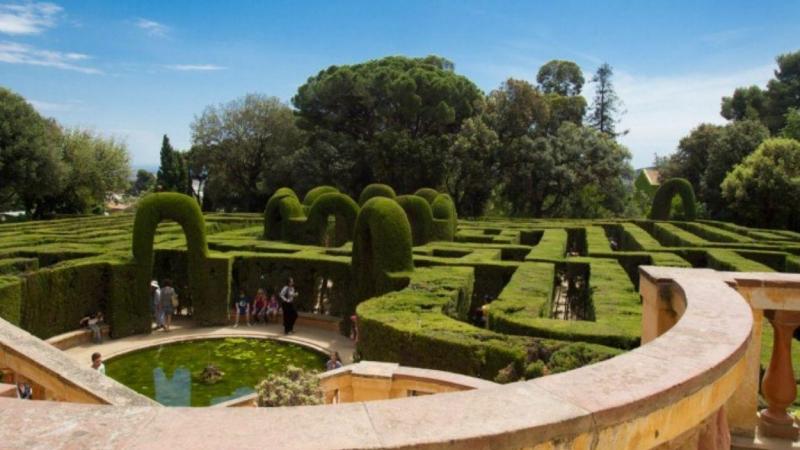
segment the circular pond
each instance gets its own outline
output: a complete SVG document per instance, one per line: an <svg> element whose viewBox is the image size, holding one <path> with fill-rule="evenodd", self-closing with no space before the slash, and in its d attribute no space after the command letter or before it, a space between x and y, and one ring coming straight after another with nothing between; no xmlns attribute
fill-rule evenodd
<svg viewBox="0 0 800 450"><path fill-rule="evenodd" d="M161 345L124 354L106 361L106 371L107 375L134 390L166 406L208 406L252 393L255 385L268 375L281 372L289 365L314 370L324 370L325 356L301 346L267 339L241 338L220 338L188 341ZM206 368L211 365L217 370L211 377Z"/></svg>

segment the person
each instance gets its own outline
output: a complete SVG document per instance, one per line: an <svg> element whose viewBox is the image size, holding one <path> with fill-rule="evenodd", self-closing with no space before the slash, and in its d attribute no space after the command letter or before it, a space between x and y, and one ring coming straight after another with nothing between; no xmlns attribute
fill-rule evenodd
<svg viewBox="0 0 800 450"><path fill-rule="evenodd" d="M81 319L80 325L90 329L92 333L92 339L94 343L102 343L102 338L101 325L103 324L104 318L102 311L97 313L91 314Z"/></svg>
<svg viewBox="0 0 800 450"><path fill-rule="evenodd" d="M340 357L337 351L331 351L329 359L326 363L326 370L334 370L342 367L343 365Z"/></svg>
<svg viewBox="0 0 800 450"><path fill-rule="evenodd" d="M102 358L101 354L98 352L96 352L91 355L92 364L91 367L96 370L100 373L104 375L106 374L106 370Z"/></svg>
<svg viewBox="0 0 800 450"><path fill-rule="evenodd" d="M238 327L239 324L240 316L245 316L246 324L251 327L250 318L250 309L251 304L250 300L246 295L244 289L240 289L239 296L236 301L236 317L234 327Z"/></svg>
<svg viewBox="0 0 800 450"><path fill-rule="evenodd" d="M253 322L255 323L259 321L266 323L267 299L264 289L259 288L257 292L256 296L253 302L252 310Z"/></svg>
<svg viewBox="0 0 800 450"><path fill-rule="evenodd" d="M283 312L283 316L284 334L292 334L294 325L297 318L297 313L295 308L294 301L298 294L295 288L293 279L290 276L287 280L287 284L282 289L279 295L281 299Z"/></svg>
<svg viewBox="0 0 800 450"><path fill-rule="evenodd" d="M161 296L160 286L156 280L152 280L150 285L151 297L151 311L153 315L156 325L156 329L162 328L163 326L161 319L160 294Z"/></svg>
<svg viewBox="0 0 800 450"><path fill-rule="evenodd" d="M19 399L26 399L31 400L33 394L31 386L27 383L19 382L17 386L17 395Z"/></svg>
<svg viewBox="0 0 800 450"><path fill-rule="evenodd" d="M268 298L269 298L267 306L267 315L266 319L268 323L271 317L276 323L278 314L281 313L281 308L276 295L274 289L270 288L268 292Z"/></svg>
<svg viewBox="0 0 800 450"><path fill-rule="evenodd" d="M162 282L163 286L160 291L160 297L161 319L162 327L166 332L170 331L172 315L174 311L173 298L176 294L175 290L172 287L172 283L170 279L166 279Z"/></svg>

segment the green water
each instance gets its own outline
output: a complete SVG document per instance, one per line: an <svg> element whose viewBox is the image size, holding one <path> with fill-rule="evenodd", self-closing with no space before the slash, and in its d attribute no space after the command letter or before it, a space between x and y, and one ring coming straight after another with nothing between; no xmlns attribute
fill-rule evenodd
<svg viewBox="0 0 800 450"><path fill-rule="evenodd" d="M126 354L106 361L106 371L107 375L136 391L153 399L166 406L208 406L254 392L254 386L269 374L280 372L289 365L315 370L324 370L325 357L301 346L265 339L226 338L201 340L163 345ZM216 384L204 384L199 376L208 364L213 364L225 374Z"/></svg>

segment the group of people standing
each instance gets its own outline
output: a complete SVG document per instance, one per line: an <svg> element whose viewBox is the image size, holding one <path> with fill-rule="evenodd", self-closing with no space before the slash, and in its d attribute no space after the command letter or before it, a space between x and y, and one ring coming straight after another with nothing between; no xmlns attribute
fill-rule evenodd
<svg viewBox="0 0 800 450"><path fill-rule="evenodd" d="M178 305L178 299L177 294L173 287L171 279L164 279L161 286L156 280L151 281L150 287L151 293L151 309L156 325L156 329L162 329L168 332L170 329L172 317Z"/></svg>
<svg viewBox="0 0 800 450"><path fill-rule="evenodd" d="M285 285L277 294L271 289L259 289L254 299L247 296L245 290L241 289L238 297L235 301L235 320L234 327L238 327L240 319L244 315L246 325L251 326L257 322L269 323L271 317L277 321L277 315L282 312L283 318L284 334L293 334L294 326L298 315L295 306L295 300L299 294L295 288L293 279L289 276Z"/></svg>

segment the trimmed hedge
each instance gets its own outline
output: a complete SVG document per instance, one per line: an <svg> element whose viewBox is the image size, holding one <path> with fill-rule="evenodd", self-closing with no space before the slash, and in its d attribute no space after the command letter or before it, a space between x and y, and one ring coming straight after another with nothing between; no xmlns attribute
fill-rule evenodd
<svg viewBox="0 0 800 450"><path fill-rule="evenodd" d="M306 217L304 208L295 195L287 188L280 188L268 201L265 209L264 218L264 238L272 240L284 240L291 241L302 237L302 231Z"/></svg>
<svg viewBox="0 0 800 450"><path fill-rule="evenodd" d="M408 272L413 271L411 227L404 211L395 200L382 197L374 197L365 203L358 214L353 242L352 261L352 268L356 286L356 295L358 299L366 299L402 287L407 281Z"/></svg>
<svg viewBox="0 0 800 450"><path fill-rule="evenodd" d="M524 260L528 261L563 261L566 256L568 235L567 231L563 229L549 229L544 231L542 236L538 243Z"/></svg>
<svg viewBox="0 0 800 450"><path fill-rule="evenodd" d="M351 240L354 232L356 219L359 212L359 205L348 196L340 193L327 192L318 195L311 206L305 223L307 240L308 244L324 246L325 239L328 234L328 216L335 215L335 229L332 246L337 247Z"/></svg>
<svg viewBox="0 0 800 450"><path fill-rule="evenodd" d="M432 209L429 203L425 198L415 195L402 195L395 198L398 204L403 208L410 223L412 232L413 246L425 245L432 240L433 230L433 214Z"/></svg>
<svg viewBox="0 0 800 450"><path fill-rule="evenodd" d="M394 199L396 196L394 189L389 185L377 183L373 183L365 187L362 191L359 197L358 204L363 207L367 201L375 197L384 197Z"/></svg>
<svg viewBox="0 0 800 450"><path fill-rule="evenodd" d="M437 190L430 188L421 188L412 194L424 198L431 206L435 199L439 194Z"/></svg>
<svg viewBox="0 0 800 450"><path fill-rule="evenodd" d="M20 278L12 276L0 276L0 317L17 326L21 326L23 302L23 283Z"/></svg>
<svg viewBox="0 0 800 450"><path fill-rule="evenodd" d="M654 197L649 217L652 220L669 220L671 215L672 199L675 195L680 195L685 216L687 220L694 220L696 215L696 204L695 195L691 184L688 180L681 178L672 178L661 184L657 190Z"/></svg>
<svg viewBox="0 0 800 450"><path fill-rule="evenodd" d="M304 206L311 207L318 198L324 194L333 193L339 193L339 191L336 187L324 185L322 185L314 188L307 192L304 198L302 203Z"/></svg>
<svg viewBox="0 0 800 450"><path fill-rule="evenodd" d="M433 229L432 236L433 240L446 241L454 241L457 230L458 220L455 205L451 198L448 194L438 194L431 206L433 217Z"/></svg>

